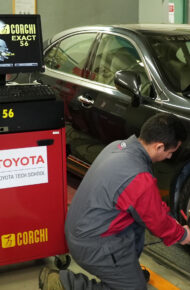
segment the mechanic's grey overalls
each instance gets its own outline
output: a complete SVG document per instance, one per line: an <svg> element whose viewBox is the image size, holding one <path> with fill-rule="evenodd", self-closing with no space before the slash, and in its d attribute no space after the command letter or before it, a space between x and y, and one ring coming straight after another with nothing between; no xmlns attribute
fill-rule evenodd
<svg viewBox="0 0 190 290"><path fill-rule="evenodd" d="M127 227L120 233L105 237L98 235L96 235L89 237L91 222L94 227L99 219L100 222L100 215L91 220L87 219L87 224L85 224L85 228L88 232L88 236L85 236L86 231L79 234L80 230L75 225L83 212L88 206L89 201L88 200L90 192L94 189L95 190L91 198L93 199L96 190L101 190L105 185L100 184L100 189L92 184L97 176L97 184L101 183L101 177L102 173L97 164L102 164L102 155L106 161L106 154L112 152L113 148L109 148L100 155L93 164L81 184L79 190L74 197L74 201L69 209L66 225L66 236L70 252L75 261L84 269L88 272L98 277L102 281L97 283L94 279L90 281L84 274L75 274L67 270L60 271L60 278L66 290L80 290L85 289L89 290L94 289L135 290L143 290L147 289L145 279L139 263L139 257L143 249L144 241L144 234L145 228L143 223L137 213L133 209L129 209L135 221L134 223ZM139 144L133 136L131 143L131 148L136 151ZM91 203L96 209L96 200L102 197L101 195ZM106 173L102 181L106 184ZM103 200L104 207L107 205L107 200ZM114 177L114 167L113 172L109 173ZM91 186L89 191L88 184L90 182ZM102 224L105 217L102 215ZM122 163L123 155L119 162ZM92 235L96 229L96 228L93 228ZM99 226L97 225L97 232L99 230ZM83 197L84 192L88 192ZM95 210L95 214L97 214L97 210ZM85 223L85 219L81 220ZM108 175L108 180L111 178ZM142 152L138 154L145 154ZM95 170L98 168L98 172Z"/></svg>

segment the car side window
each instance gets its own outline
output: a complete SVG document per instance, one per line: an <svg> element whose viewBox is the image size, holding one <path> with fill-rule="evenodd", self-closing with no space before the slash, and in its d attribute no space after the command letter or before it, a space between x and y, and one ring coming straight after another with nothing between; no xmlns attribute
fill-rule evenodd
<svg viewBox="0 0 190 290"><path fill-rule="evenodd" d="M45 64L48 67L55 70L75 75L80 76L84 75L83 74L83 69L87 60L88 55L90 48L91 47L96 36L96 33L83 33L85 34L80 34L68 37L64 39L58 43L49 50L46 53L44 58Z"/></svg>
<svg viewBox="0 0 190 290"><path fill-rule="evenodd" d="M47 50L44 56L44 62L46 66L46 67L51 68L53 67L53 63L55 60L54 58L59 44L54 45L52 48L51 48Z"/></svg>
<svg viewBox="0 0 190 290"><path fill-rule="evenodd" d="M122 70L128 70L133 71L139 74L141 79L142 86L146 86L147 83L150 83L145 71L143 62L142 62L138 53L134 46L127 40L121 37L113 35L108 34L104 34L100 43L95 59L92 70L91 79L98 82L112 86L114 86L114 76L117 71Z"/></svg>

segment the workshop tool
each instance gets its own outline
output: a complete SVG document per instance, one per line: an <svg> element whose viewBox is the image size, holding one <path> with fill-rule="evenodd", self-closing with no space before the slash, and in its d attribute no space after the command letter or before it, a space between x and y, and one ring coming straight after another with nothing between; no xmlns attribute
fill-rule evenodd
<svg viewBox="0 0 190 290"><path fill-rule="evenodd" d="M188 215L185 214L183 210L180 210L180 212L186 222L189 227L190 227L190 210L188 210Z"/></svg>

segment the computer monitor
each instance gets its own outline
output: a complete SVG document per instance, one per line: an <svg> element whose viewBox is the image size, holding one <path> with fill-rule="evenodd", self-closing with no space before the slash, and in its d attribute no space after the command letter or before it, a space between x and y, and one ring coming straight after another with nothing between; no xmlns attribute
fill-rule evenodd
<svg viewBox="0 0 190 290"><path fill-rule="evenodd" d="M6 74L10 74L22 72L25 73L25 72L44 71L43 54L42 33L41 26L41 22L40 15L12 14L7 15L0 15L0 83L1 85L5 83Z"/></svg>

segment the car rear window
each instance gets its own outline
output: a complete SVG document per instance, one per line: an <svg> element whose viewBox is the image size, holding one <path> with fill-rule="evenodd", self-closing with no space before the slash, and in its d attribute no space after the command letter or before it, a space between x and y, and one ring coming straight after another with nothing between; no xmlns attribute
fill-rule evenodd
<svg viewBox="0 0 190 290"><path fill-rule="evenodd" d="M66 38L62 40L49 49L46 53L44 59L46 66L52 69L71 74L79 76L83 76L83 70L86 63L88 57L89 51L96 37L96 33L79 33L81 34L74 35Z"/></svg>

